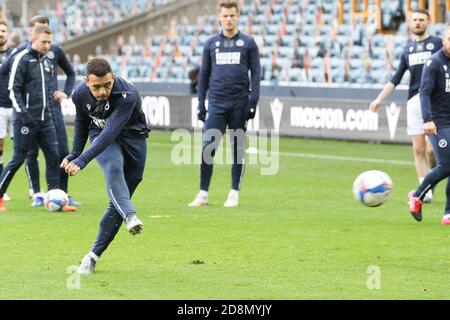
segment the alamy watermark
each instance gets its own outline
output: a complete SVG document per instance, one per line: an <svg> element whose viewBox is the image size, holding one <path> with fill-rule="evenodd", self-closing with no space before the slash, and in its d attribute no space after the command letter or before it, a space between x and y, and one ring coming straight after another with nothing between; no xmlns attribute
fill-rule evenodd
<svg viewBox="0 0 450 320"><path fill-rule="evenodd" d="M266 130L259 130L257 134L247 134L242 129L234 130L227 130L225 136L220 130L214 129L204 130L206 131L196 130L193 132L183 129L177 129L172 132L171 141L178 143L172 148L171 157L172 163L176 165L198 165L203 161L207 164L231 164L259 165L261 175L276 175L279 170L279 136L276 131Z"/></svg>
<svg viewBox="0 0 450 320"><path fill-rule="evenodd" d="M367 273L369 276L367 280L367 288L370 290L381 290L381 270L380 266L372 265L367 268Z"/></svg>
<svg viewBox="0 0 450 320"><path fill-rule="evenodd" d="M80 274L77 273L78 266L74 265L72 265L67 268L67 274L69 274L69 276L66 281L66 285L67 289L72 290L80 290L81 288L81 278Z"/></svg>

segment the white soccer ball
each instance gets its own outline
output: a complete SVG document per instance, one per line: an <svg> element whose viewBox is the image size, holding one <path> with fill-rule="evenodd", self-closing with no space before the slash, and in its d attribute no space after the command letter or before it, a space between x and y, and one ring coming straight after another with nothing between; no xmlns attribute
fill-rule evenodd
<svg viewBox="0 0 450 320"><path fill-rule="evenodd" d="M355 180L353 186L353 193L356 200L367 206L372 207L376 207L382 205L389 197L392 191L393 187L393 183L390 177L384 172L376 170L372 170L361 173Z"/></svg>
<svg viewBox="0 0 450 320"><path fill-rule="evenodd" d="M49 211L53 212L58 211L62 211L65 205L66 206L67 205L69 200L67 195L63 190L59 189L52 189L47 192L44 198L44 205L47 209Z"/></svg>

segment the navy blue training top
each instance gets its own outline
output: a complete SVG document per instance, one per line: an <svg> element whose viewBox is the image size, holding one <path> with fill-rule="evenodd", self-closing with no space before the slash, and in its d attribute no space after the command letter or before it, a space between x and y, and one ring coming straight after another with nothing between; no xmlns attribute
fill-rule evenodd
<svg viewBox="0 0 450 320"><path fill-rule="evenodd" d="M9 74L6 74L0 73L0 107L5 108L12 108L12 103L9 97L8 85L9 81ZM9 48L5 51L0 51L0 68L5 62L14 50L10 48Z"/></svg>
<svg viewBox="0 0 450 320"><path fill-rule="evenodd" d="M239 32L234 37L230 38L225 37L222 33L210 38L206 43L204 47L202 64L200 70L199 77L198 92L199 104L204 105L207 93L210 100L219 101L230 101L230 99L238 99L249 96L250 104L256 105L259 99L261 74L259 52L258 47L253 38ZM249 70L251 73L251 78L249 78Z"/></svg>
<svg viewBox="0 0 450 320"><path fill-rule="evenodd" d="M423 69L420 91L420 97L423 120L426 122L433 121L437 128L444 127L450 127L450 58L445 55L445 54L442 48L429 59Z"/></svg>
<svg viewBox="0 0 450 320"><path fill-rule="evenodd" d="M422 74L423 66L427 60L431 57L431 55L442 48L442 41L439 37L430 36L424 40L419 42L413 41L406 46L402 54L399 67L390 82L396 86L400 83L406 70L410 70L410 81L408 95L408 100L419 93L420 83Z"/></svg>
<svg viewBox="0 0 450 320"><path fill-rule="evenodd" d="M65 86L63 91L64 91L68 97L72 92L76 82L76 74L72 65L61 47L55 44L52 44L47 55L48 59L53 65L56 72L58 65L62 69L67 76ZM15 57L18 53L26 49L30 42L27 42L14 50L9 56L5 62L0 68L0 72L2 76L7 75L11 72L12 65ZM57 77L55 76L52 80L50 90L52 92L59 90Z"/></svg>
<svg viewBox="0 0 450 320"><path fill-rule="evenodd" d="M74 134L73 148L71 154L66 158L70 161L73 160L76 165L82 169L92 160L102 152L117 138L130 138L143 139L147 138L150 130L146 122L146 118L142 108L142 100L140 95L135 87L125 79L116 76L110 96L106 102L99 103L91 93L85 82L80 83L75 89L72 95L72 99L76 107L76 114L74 124L75 129ZM85 152L83 150L88 138L90 132L95 135L98 135Z"/></svg>

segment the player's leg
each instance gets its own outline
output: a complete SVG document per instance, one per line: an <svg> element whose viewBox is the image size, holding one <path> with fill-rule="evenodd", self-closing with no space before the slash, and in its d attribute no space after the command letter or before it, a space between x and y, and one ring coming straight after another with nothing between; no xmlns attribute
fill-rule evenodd
<svg viewBox="0 0 450 320"><path fill-rule="evenodd" d="M446 202L444 214L441 220L441 224L446 225L450 225L450 178L448 178L446 186Z"/></svg>
<svg viewBox="0 0 450 320"><path fill-rule="evenodd" d="M17 171L24 162L27 155L27 151L31 146L35 144L35 138L36 129L30 129L21 125L23 124L16 123L14 126L14 138L13 142L14 146L14 152L12 160L7 164L2 173L0 177L0 211L6 211L3 201L3 197L7 190L9 185Z"/></svg>
<svg viewBox="0 0 450 320"><path fill-rule="evenodd" d="M230 130L230 142L233 161L231 173L232 178L231 189L224 205L226 207L234 207L238 206L239 191L241 186L245 170L245 165L244 160L245 155L246 131L246 120L247 114L248 98L244 98L239 101L236 104L227 116L228 126Z"/></svg>
<svg viewBox="0 0 450 320"><path fill-rule="evenodd" d="M97 262L113 240L120 229L123 222L123 218L117 211L112 203L110 203L103 216L100 222L97 237L90 252L84 256L79 267L77 271L78 274L88 275L94 272Z"/></svg>
<svg viewBox="0 0 450 320"><path fill-rule="evenodd" d="M133 195L137 187L142 180L145 168L147 151L146 139L138 139L124 138L120 141L124 158L124 173L126 182L130 195L130 200ZM143 226L142 222L135 213L133 216L127 218L126 225L127 223L127 229L134 235L140 232Z"/></svg>
<svg viewBox="0 0 450 320"><path fill-rule="evenodd" d="M437 163L435 168L426 175L423 181L415 191L410 193L410 212L416 220L420 221L422 217L421 210L421 205L427 193L430 190L442 180L450 176L450 128L442 128L438 130L438 134L430 136L430 142L432 143L436 158Z"/></svg>
<svg viewBox="0 0 450 320"><path fill-rule="evenodd" d="M428 136L425 136L426 147L426 151L427 165L429 170L433 169L436 165L436 160L432 144L431 143Z"/></svg>
<svg viewBox="0 0 450 320"><path fill-rule="evenodd" d="M67 133L63 114L59 103L53 103L51 109L52 113L52 117L56 132L58 144L59 162L61 163L65 157L69 154L69 150ZM68 194L68 175L64 170L60 170L60 188ZM82 204L76 201L69 194L69 206L78 206Z"/></svg>
<svg viewBox="0 0 450 320"><path fill-rule="evenodd" d="M130 199L130 193L125 179L124 168L124 158L121 146L116 142L114 142L103 151L96 159L102 169L103 170L106 182L107 193L116 210L117 210L126 223L128 231L134 235L138 234L141 231L143 224L136 216L136 210Z"/></svg>
<svg viewBox="0 0 450 320"><path fill-rule="evenodd" d="M191 207L200 207L208 204L208 193L213 171L213 165L214 157L222 137L226 130L227 124L224 107L217 105L210 101L208 109L208 117L204 125L203 132L202 155L200 170L200 190L196 197L189 205Z"/></svg>
<svg viewBox="0 0 450 320"><path fill-rule="evenodd" d="M8 109L0 107L0 175L3 170L4 166L3 165L3 155L5 138L7 134L8 122L8 120L5 113Z"/></svg>
<svg viewBox="0 0 450 320"><path fill-rule="evenodd" d="M412 143L414 159L417 176L420 184L424 178L430 170L427 160L427 145L423 129L423 122L419 96L418 94L407 102L407 133L412 139ZM432 202L432 192L431 189L426 195L423 202Z"/></svg>
<svg viewBox="0 0 450 320"><path fill-rule="evenodd" d="M91 250L83 259L77 272L80 274L91 274L94 270L97 262L107 248L114 239L124 221L123 217L116 209L113 203L111 201L103 216L99 226L99 231L95 242ZM123 162L125 180L131 197L139 183L142 181L143 174L145 167L146 151L147 153L146 141L143 139L123 139L124 144L122 144L124 163Z"/></svg>
<svg viewBox="0 0 450 320"><path fill-rule="evenodd" d="M133 196L134 192L141 181L142 181L145 168L147 152L147 145L145 139L138 139L122 138L121 143L123 151L124 161L124 172L126 183L128 187L130 194L130 198Z"/></svg>
<svg viewBox="0 0 450 320"><path fill-rule="evenodd" d="M25 165L25 169L27 177L29 188L29 194L32 200L32 206L36 207L43 206L43 200L44 196L41 192L40 182L39 159L38 160L39 150L38 144L34 145L28 150Z"/></svg>
<svg viewBox="0 0 450 320"><path fill-rule="evenodd" d="M37 140L40 148L42 149L46 162L46 173L47 189L50 190L55 189L59 189L60 187L59 170L60 172L58 153L58 144L56 136L56 132L52 121L48 120L48 121L43 122L37 136Z"/></svg>

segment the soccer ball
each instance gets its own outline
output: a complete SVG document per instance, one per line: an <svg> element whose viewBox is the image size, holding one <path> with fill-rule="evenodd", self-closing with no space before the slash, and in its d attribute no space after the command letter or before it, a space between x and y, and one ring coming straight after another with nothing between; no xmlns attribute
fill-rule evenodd
<svg viewBox="0 0 450 320"><path fill-rule="evenodd" d="M372 170L361 173L355 180L353 186L353 193L356 200L367 206L372 207L376 207L382 205L389 197L391 193L393 187L393 183L390 177L384 172L376 170Z"/></svg>
<svg viewBox="0 0 450 320"><path fill-rule="evenodd" d="M52 189L47 192L44 198L44 205L47 209L49 211L53 212L58 211L62 211L64 207L68 204L68 196L63 190L59 189Z"/></svg>

